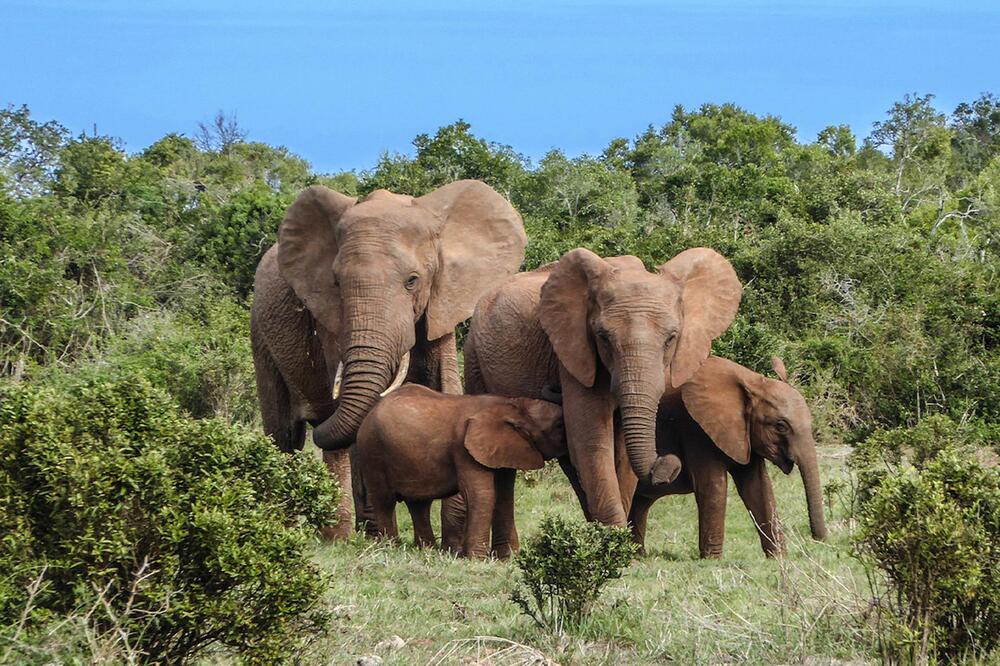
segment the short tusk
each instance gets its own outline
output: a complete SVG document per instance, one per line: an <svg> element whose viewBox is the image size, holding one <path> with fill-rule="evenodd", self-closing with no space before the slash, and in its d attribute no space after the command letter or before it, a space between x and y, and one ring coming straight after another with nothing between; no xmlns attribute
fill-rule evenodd
<svg viewBox="0 0 1000 666"><path fill-rule="evenodd" d="M401 359L399 365L396 375L389 387L379 394L383 397L395 390L404 383L408 371L410 356L409 352L406 352Z"/></svg>
<svg viewBox="0 0 1000 666"><path fill-rule="evenodd" d="M340 394L343 375L344 366L343 362L339 362L335 375L333 388L332 392L332 396L334 400L338 399Z"/></svg>

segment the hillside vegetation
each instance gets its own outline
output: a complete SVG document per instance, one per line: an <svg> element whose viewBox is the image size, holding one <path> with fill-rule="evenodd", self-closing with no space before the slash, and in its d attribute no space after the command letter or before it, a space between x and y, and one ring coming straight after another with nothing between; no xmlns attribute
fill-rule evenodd
<svg viewBox="0 0 1000 666"><path fill-rule="evenodd" d="M900 611L892 634L867 603L892 576L909 576L888 563L900 550L851 545L858 519L870 535L904 516L917 491L881 485L879 446L903 460L929 440L949 442L892 473L915 473L913 488L946 488L939 501L973 502L985 513L952 515L988 531L937 536L949 543L979 544L1000 532L998 498L986 483L981 497L949 491L948 459L982 461L987 479L995 478L1000 408L1000 101L988 93L945 113L929 96L906 96L864 138L833 124L810 141L778 117L753 115L731 104L675 109L663 123L610 142L599 155L569 156L555 149L534 163L512 148L480 137L462 120L416 138L409 154L386 154L372 167L324 175L284 148L265 145L223 114L191 135L171 134L132 154L111 136L73 135L55 120L36 119L27 107L0 109L0 394L7 397L0 429L0 527L23 536L0 540L0 658L22 663L30 656L106 648L109 664L130 655L114 632L142 564L129 541L115 541L116 556L84 563L115 583L40 609L52 573L40 533L52 526L21 504L14 488L25 451L63 436L85 448L92 429L82 408L66 411L74 424L29 442L27 423L40 424L44 401L87 405L87 390L123 396L108 403L130 415L130 404L168 404L154 427L122 416L127 427L103 444L137 475L147 473L119 443L151 432L162 453L154 466L163 475L186 437L208 437L214 446L253 447L259 428L247 321L255 266L274 239L284 211L301 189L316 182L352 196L383 188L418 196L454 179L480 178L508 197L523 217L529 240L524 270L533 269L580 245L605 256L633 253L652 268L689 246L710 246L731 260L745 288L739 315L713 351L767 374L773 354L782 357L810 405L830 490L833 536L826 545L795 538L783 563L764 561L738 504L732 507L730 538L724 562L696 562L692 498L664 499L649 530L652 555L629 568L579 635L544 636L506 600L514 565L455 562L442 555L356 541L316 548L311 561L331 574L325 587L294 578L290 570L333 493L308 460L296 463L302 491L291 511L310 514L305 524L269 525L268 542L299 589L261 645L248 633L198 645L200 655L237 654L264 662L293 650L311 662L364 654L392 633L404 637L408 651L389 656L400 664L427 661L452 639L494 634L570 663L656 662L801 661L812 656L871 659L924 643L951 646L956 632L919 636L919 622L996 621L995 610L973 604L976 589L1000 589L1000 567L962 560L955 594L915 620ZM547 471L519 489L518 512L526 535L546 511L580 514L561 475ZM58 619L105 600L112 610L87 645L59 643ZM794 536L805 519L800 487L781 477L778 502ZM868 495L850 492L857 478L843 463L850 447L865 442L868 457L856 463ZM233 501L205 510L237 525L248 519ZM959 642L947 655L981 654L988 644ZM214 458L223 474L251 475L243 466ZM38 488L52 491L55 478L39 463ZM290 639L306 623L315 640ZM238 595L244 570L229 570ZM170 548L188 542L163 530Z"/></svg>

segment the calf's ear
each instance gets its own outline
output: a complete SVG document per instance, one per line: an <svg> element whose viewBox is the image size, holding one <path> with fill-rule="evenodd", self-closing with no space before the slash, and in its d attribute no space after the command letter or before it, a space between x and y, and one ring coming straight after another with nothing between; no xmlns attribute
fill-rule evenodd
<svg viewBox="0 0 1000 666"><path fill-rule="evenodd" d="M528 470L542 468L544 464L543 456L514 426L519 416L515 407L505 405L484 410L469 419L464 440L465 448L475 460L486 467L497 469L508 468Z"/></svg>

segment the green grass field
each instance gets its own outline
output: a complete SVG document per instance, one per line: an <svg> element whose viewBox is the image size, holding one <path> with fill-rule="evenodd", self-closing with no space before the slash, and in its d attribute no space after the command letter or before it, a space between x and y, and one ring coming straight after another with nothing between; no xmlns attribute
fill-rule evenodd
<svg viewBox="0 0 1000 666"><path fill-rule="evenodd" d="M475 663L502 664L532 663L591 664L843 663L867 661L872 642L863 622L867 588L862 571L848 553L846 509L835 501L827 508L831 538L823 544L810 540L804 495L797 472L787 477L771 466L789 553L781 560L765 560L752 521L731 486L724 559L711 561L697 559L697 517L693 496L663 498L651 511L647 546L649 554L633 563L622 578L609 585L587 623L574 635L554 636L541 631L508 600L518 572L512 563L464 561L439 552L414 548L408 515L403 504L398 509L402 545L355 538L347 542L318 546L315 559L334 576L331 598L336 618L328 636L312 648L319 663L352 663L360 656L378 654L386 664ZM522 543L548 512L581 517L576 499L557 466L518 481L517 516ZM844 476L845 449L820 449L824 482ZM387 642L397 635L406 645L393 648Z"/></svg>

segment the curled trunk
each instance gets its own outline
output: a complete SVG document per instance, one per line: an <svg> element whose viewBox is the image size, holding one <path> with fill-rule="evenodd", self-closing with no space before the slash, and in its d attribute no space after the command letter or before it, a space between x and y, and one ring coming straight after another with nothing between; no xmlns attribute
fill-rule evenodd
<svg viewBox="0 0 1000 666"><path fill-rule="evenodd" d="M324 450L344 448L352 444L363 420L392 381L398 357L394 345L389 344L382 335L361 333L352 335L343 357L343 373L337 410L330 419L314 431L314 442Z"/></svg>
<svg viewBox="0 0 1000 666"><path fill-rule="evenodd" d="M664 390L662 363L654 358L647 361L639 355L623 366L622 377L618 386L618 400L625 446L632 469L641 484L654 485L669 482L671 475L667 468L673 468L662 458L658 458L656 451L656 413ZM656 382L657 376L662 381Z"/></svg>

